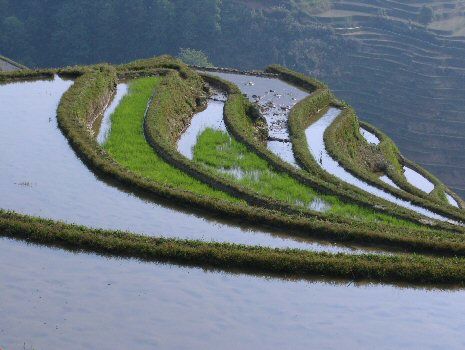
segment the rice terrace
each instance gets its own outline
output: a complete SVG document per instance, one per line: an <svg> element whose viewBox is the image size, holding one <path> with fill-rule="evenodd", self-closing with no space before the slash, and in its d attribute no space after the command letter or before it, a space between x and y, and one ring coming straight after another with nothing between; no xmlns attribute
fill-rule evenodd
<svg viewBox="0 0 465 350"><path fill-rule="evenodd" d="M409 318L409 299L435 304L445 290L451 292L445 308L453 311L460 294L452 293L465 287L465 201L438 178L403 155L386 133L359 119L354 109L335 95L325 83L277 64L255 71L187 65L172 56L164 55L117 65L103 64L32 70L8 60L0 76L1 157L0 235L2 274L2 308L9 321L0 323L0 346L42 349L68 348L71 340L80 348L208 348L196 332L206 333L210 347L225 348L303 348L306 334L320 346L330 335L321 328L298 330L313 312L325 323L325 301L313 305L309 284L327 296L344 294L355 307L361 300L375 308L378 301L395 302L397 289L409 296L398 300L397 311ZM368 329L378 322L389 322L390 315L379 317L362 308L358 310ZM267 318L282 314L289 328L279 329ZM302 320L287 319L298 310L308 310ZM147 336L154 326L159 334L154 339ZM244 343L237 343L234 334L242 334ZM240 299L237 291L242 289L249 297ZM19 258L21 268L10 263ZM38 309L39 319L29 312ZM182 311L187 304L192 314ZM262 310L252 316L248 310ZM143 285L137 294L134 285ZM64 294L58 286L67 286ZM46 287L49 282L58 289Z"/></svg>

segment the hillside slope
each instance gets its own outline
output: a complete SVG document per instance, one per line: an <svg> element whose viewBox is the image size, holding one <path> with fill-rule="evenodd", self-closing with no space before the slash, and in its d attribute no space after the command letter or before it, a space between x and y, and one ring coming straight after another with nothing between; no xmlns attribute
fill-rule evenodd
<svg viewBox="0 0 465 350"><path fill-rule="evenodd" d="M5 57L0 55L0 71L12 71L19 70L25 68L25 67L20 64L13 61Z"/></svg>
<svg viewBox="0 0 465 350"><path fill-rule="evenodd" d="M326 81L337 94L355 107L361 118L379 127L393 137L405 155L424 166L465 197L465 157L462 153L465 145L465 120L461 104L465 97L465 62L464 15L465 1L437 0L253 0L201 0L193 2L188 0L114 1L96 0L84 6L76 0L48 1L40 4L22 0L0 2L0 51L31 66L47 67L100 62L118 63L141 57L148 57L163 53L177 55L182 47L203 50L215 65L251 69L278 63Z"/></svg>
<svg viewBox="0 0 465 350"><path fill-rule="evenodd" d="M331 72L325 72L336 92L355 105L361 117L380 127L391 135L406 155L415 160L436 174L463 196L465 195L465 180L463 173L465 166L465 115L462 107L465 96L465 43L460 25L456 26L463 18L464 1L387 1L342 0L334 1L330 10L321 13L312 18L333 29L338 35L349 39L357 44L357 49L345 53L347 59L338 70L339 74L331 76ZM434 17L428 28L419 24L418 19L423 5L433 9ZM448 29L439 32L438 28Z"/></svg>

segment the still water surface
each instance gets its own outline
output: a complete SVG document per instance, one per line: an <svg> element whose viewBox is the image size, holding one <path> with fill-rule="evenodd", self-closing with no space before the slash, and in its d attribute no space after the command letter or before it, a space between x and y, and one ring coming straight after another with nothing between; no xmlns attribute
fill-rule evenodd
<svg viewBox="0 0 465 350"><path fill-rule="evenodd" d="M414 186L427 193L429 193L433 191L435 187L435 185L425 177L416 171L411 168L404 166L404 174L408 182Z"/></svg>
<svg viewBox="0 0 465 350"><path fill-rule="evenodd" d="M111 116L121 101L124 96L128 93L129 88L128 84L124 83L119 83L116 88L116 92L114 97L110 104L103 114L103 117L99 126L98 127L97 142L100 144L104 144L107 139L111 129Z"/></svg>
<svg viewBox="0 0 465 350"><path fill-rule="evenodd" d="M319 160L319 163L324 170L346 182L376 196L387 200L398 205L434 219L452 222L452 221L442 216L424 208L413 204L412 203L396 197L390 193L369 184L354 176L346 170L334 159L330 155L326 149L324 138L325 131L341 113L340 109L331 107L321 118L307 128L305 132L309 149L314 158Z"/></svg>
<svg viewBox="0 0 465 350"><path fill-rule="evenodd" d="M268 149L285 161L295 166L298 166L293 153L289 135L288 124L289 113L292 107L298 102L308 96L308 93L279 79L264 77L239 74L214 72L206 72L209 74L214 75L231 82L237 85L244 94L246 94L250 101L257 103L263 116L266 120L270 139L267 141Z"/></svg>
<svg viewBox="0 0 465 350"><path fill-rule="evenodd" d="M221 272L207 271L200 269L122 259L109 259L95 255L79 254L43 247L32 246L6 239L0 239L0 311L0 347L6 350L36 349L101 350L126 349L140 350L163 349L431 349L463 349L465 345L463 334L465 327L465 292L404 288L382 285L367 285L357 286L348 282L338 284L321 281L296 281Z"/></svg>
<svg viewBox="0 0 465 350"><path fill-rule="evenodd" d="M53 81L40 81L0 85L0 160L0 208L30 215L84 225L89 227L129 231L149 235L234 243L275 247L287 247L338 252L360 252L349 247L322 243L311 240L295 239L281 232L266 231L207 218L164 205L142 199L108 184L95 176L75 154L58 128L56 118L56 109L62 95L73 82L57 78Z"/></svg>
<svg viewBox="0 0 465 350"><path fill-rule="evenodd" d="M226 97L218 93L212 96L208 101L207 107L201 112L194 114L188 127L183 133L178 141L177 146L178 151L187 158L192 160L194 155L193 153L193 149L197 142L198 137L208 128L221 131L227 133L226 126L224 122L223 115L224 105Z"/></svg>

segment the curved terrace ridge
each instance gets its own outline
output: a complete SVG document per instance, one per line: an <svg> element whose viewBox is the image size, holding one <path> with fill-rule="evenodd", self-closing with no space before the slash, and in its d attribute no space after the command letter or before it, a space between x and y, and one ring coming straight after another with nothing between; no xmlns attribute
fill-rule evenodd
<svg viewBox="0 0 465 350"><path fill-rule="evenodd" d="M100 65L52 70L23 71L5 74L0 72L0 82L52 79L56 73L75 79L74 84L63 96L58 109L58 123L71 145L89 167L131 192L138 191L156 199L163 198L169 202L226 217L236 222L242 220L259 226L263 225L292 231L296 237L317 237L336 242L356 242L361 245L380 247L380 253L397 249L405 253L401 255L348 254L344 249L338 254L240 245L142 236L130 233L99 230L16 214L0 210L0 231L2 235L39 243L114 255L131 256L149 260L166 261L283 275L289 274L301 277L320 275L382 281L400 281L423 284L450 283L464 283L462 256L465 256L465 240L456 234L462 229L437 222L435 229L418 221L418 217L393 207L391 217L389 204L380 210L384 222L371 221L375 204L357 192L345 194L317 173L307 173L288 163L267 148L263 121L256 107L245 98L238 88L220 80L205 76L201 78L186 66L166 55L155 59L141 60L119 66ZM145 111L144 127L152 157L164 158L165 180L135 170L130 160L116 159L97 143L96 132L91 130L91 124L101 123L101 116L111 102L117 84L124 80L156 76L160 84L147 91L154 97L149 104L142 105ZM238 181L232 176L222 176L211 171L219 164L208 163L209 153L204 151L217 140L226 143L218 143L213 153L231 157L235 155L234 163L247 169L259 166L271 180L294 181L324 194L326 200L335 196L344 196L344 204L365 203L367 207L360 207L359 223L336 213L330 215L316 211L297 209L301 203L295 202L291 205L275 191L269 194L257 192L254 184ZM224 107L224 119L229 135L222 130L205 129L197 138L193 160L184 157L176 150L176 142L198 108L204 104L207 97L204 80L226 90L229 94ZM282 72L278 75L286 81L296 79L292 74ZM313 85L307 79L304 88L308 91ZM155 126L166 132L162 135L156 133ZM320 95L315 91L306 100ZM174 174L180 182L173 186ZM321 103L329 101L323 93ZM290 128L290 140L294 137Z"/></svg>

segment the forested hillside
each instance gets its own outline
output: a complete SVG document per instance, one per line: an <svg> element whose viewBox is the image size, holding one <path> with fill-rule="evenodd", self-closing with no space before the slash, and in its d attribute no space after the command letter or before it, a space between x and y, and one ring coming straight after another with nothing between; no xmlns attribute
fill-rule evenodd
<svg viewBox="0 0 465 350"><path fill-rule="evenodd" d="M360 0L308 1L174 0L63 0L0 0L0 53L26 65L43 67L93 63L103 61L118 63L165 53L177 55L181 48L193 48L204 51L215 65L245 68L261 68L271 63L277 63L314 75L328 82L339 95L355 106L361 117L380 127L393 136L405 154L428 168L465 196L465 179L462 175L465 168L465 116L462 110L465 97L465 46L461 33L464 1L406 1L376 1Z"/></svg>

